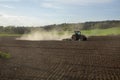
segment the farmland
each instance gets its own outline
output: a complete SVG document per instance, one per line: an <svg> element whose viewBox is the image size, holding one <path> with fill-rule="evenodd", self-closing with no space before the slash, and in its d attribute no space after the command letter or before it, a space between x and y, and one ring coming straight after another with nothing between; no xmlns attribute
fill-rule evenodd
<svg viewBox="0 0 120 80"><path fill-rule="evenodd" d="M8 36L9 37L0 37L0 51L5 52L7 52L11 54L11 58L9 59L0 59L0 80L120 80L120 36L102 36L90 37L89 36L88 41L83 42L71 41L31 41L19 40L15 40L16 37L12 37Z"/></svg>

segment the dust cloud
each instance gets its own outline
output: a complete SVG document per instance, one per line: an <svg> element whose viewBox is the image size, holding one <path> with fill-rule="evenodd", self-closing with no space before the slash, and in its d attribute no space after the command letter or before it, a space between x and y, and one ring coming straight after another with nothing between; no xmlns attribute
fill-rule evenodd
<svg viewBox="0 0 120 80"><path fill-rule="evenodd" d="M54 30L49 31L41 30L32 30L29 34L25 34L23 35L19 38L16 39L23 40L28 40L32 41L43 40L60 40L64 39L69 38L71 37L70 33L67 31L62 32Z"/></svg>

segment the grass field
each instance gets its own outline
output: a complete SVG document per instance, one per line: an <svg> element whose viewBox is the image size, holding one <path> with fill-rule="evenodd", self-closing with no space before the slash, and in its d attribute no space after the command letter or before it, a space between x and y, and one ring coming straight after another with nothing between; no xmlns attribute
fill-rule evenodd
<svg viewBox="0 0 120 80"><path fill-rule="evenodd" d="M105 29L101 29L87 30L82 30L81 32L86 35L89 36L100 36L113 35L120 35L120 27L117 27L113 28Z"/></svg>
<svg viewBox="0 0 120 80"><path fill-rule="evenodd" d="M81 33L87 36L101 36L114 35L120 35L120 27L115 27L113 28L103 29L99 29L85 30L81 30ZM74 34L74 30L72 31L64 32L66 31L61 32L60 36L61 35L65 35L63 34L68 33L70 35Z"/></svg>
<svg viewBox="0 0 120 80"><path fill-rule="evenodd" d="M0 33L0 36L21 36L21 34L10 34L4 33Z"/></svg>

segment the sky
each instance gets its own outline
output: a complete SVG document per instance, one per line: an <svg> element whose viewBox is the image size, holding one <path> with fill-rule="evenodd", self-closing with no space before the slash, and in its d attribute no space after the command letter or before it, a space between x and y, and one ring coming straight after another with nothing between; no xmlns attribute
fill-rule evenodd
<svg viewBox="0 0 120 80"><path fill-rule="evenodd" d="M0 0L0 25L4 26L8 26L12 25L17 26L41 26L54 24L69 23L79 23L89 21L95 21L112 20L120 20L120 0Z"/></svg>

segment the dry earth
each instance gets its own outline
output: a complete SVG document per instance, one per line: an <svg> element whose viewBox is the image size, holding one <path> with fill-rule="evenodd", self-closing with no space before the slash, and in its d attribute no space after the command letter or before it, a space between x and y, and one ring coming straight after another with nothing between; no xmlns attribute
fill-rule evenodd
<svg viewBox="0 0 120 80"><path fill-rule="evenodd" d="M0 80L120 80L120 36L107 36L105 37L90 37L87 41L83 42L69 41L25 41L15 40L15 37L0 37L0 51L8 52L12 54L12 58L8 59L0 59Z"/></svg>

